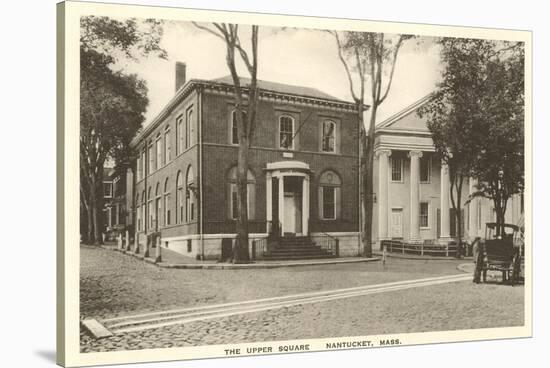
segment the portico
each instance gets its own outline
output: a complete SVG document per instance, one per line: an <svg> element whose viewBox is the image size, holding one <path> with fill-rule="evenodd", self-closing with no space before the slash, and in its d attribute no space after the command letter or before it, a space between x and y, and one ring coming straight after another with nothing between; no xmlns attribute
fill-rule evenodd
<svg viewBox="0 0 550 368"><path fill-rule="evenodd" d="M376 196L378 220L378 241L392 239L403 239L410 243L419 243L426 239L436 239L440 242L446 242L450 240L449 199L449 183L448 168L442 163L440 177L432 174L432 167L436 168L440 165L433 161L433 148L425 149L410 149L381 147L374 152L377 160L377 185Z"/></svg>
<svg viewBox="0 0 550 368"><path fill-rule="evenodd" d="M266 169L266 208L267 230L268 233L275 231L281 236L307 236L309 232L310 202L310 169L308 164L300 161L280 161L278 162L268 163Z"/></svg>

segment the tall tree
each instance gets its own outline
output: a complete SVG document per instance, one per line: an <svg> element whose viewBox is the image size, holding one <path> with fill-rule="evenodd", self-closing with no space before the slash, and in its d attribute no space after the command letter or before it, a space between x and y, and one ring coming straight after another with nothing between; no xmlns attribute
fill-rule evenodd
<svg viewBox="0 0 550 368"><path fill-rule="evenodd" d="M386 100L392 84L397 58L402 45L407 40L414 36L408 35L391 36L383 33L347 32L327 31L333 35L337 45L339 58L345 69L351 94L356 106L359 126L360 166L360 183L362 214L362 231L363 253L365 257L372 257L372 224L374 199L373 182L375 129L378 109L382 103ZM364 120L364 114L370 104L370 116L367 132ZM370 97L369 101L365 100L367 88L370 83Z"/></svg>
<svg viewBox="0 0 550 368"><path fill-rule="evenodd" d="M462 190L464 180L470 176L478 180L476 196L483 196L493 200L497 216L497 222L503 223L507 199L522 188L523 182L523 62L522 49L519 45L493 41L455 38L443 38L438 41L441 47L441 58L444 68L441 81L429 102L419 109L418 114L427 117L428 126L432 134L438 157L449 167L451 184L450 195L455 217L457 241L462 242ZM496 232L500 233L500 225Z"/></svg>
<svg viewBox="0 0 550 368"><path fill-rule="evenodd" d="M254 135L259 94L257 83L258 59L258 38L259 26L251 25L250 44L250 50L246 50L241 42L239 34L239 24L212 23L212 27L194 22L196 27L213 35L222 40L226 46L226 63L230 71L233 82L237 123L238 145L237 176L237 200L238 204L237 237L233 249L233 263L246 263L250 261L248 246L249 241L248 220L247 176L249 163L249 150ZM250 78L249 84L240 78L237 70L236 63L238 57L244 63Z"/></svg>
<svg viewBox="0 0 550 368"><path fill-rule="evenodd" d="M121 58L137 60L137 57L154 53L166 58L166 54L159 45L162 34L161 22L152 20L138 21L132 18L122 21L104 17L88 16L81 18L80 53L80 170L81 174L80 183L81 203L84 207L87 219L81 228L86 228L86 242L101 243L101 216L103 205L103 169L107 159L112 159L120 170L122 166L129 164L128 147L130 141L141 127L148 102L146 83L135 75L115 70L116 64Z"/></svg>
<svg viewBox="0 0 550 368"><path fill-rule="evenodd" d="M478 91L479 115L479 124L480 128L477 134L484 136L480 143L480 148L472 169L472 175L478 179L478 190L474 195L492 199L496 216L496 236L502 235L508 201L514 195L523 192L525 171L524 158L524 108L525 104L524 65L524 43L507 43L495 42L493 51L485 65L483 76L483 88Z"/></svg>

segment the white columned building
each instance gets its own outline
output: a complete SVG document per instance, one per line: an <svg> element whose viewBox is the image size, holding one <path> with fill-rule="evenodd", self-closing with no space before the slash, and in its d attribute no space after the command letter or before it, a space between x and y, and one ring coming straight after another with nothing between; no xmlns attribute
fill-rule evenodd
<svg viewBox="0 0 550 368"><path fill-rule="evenodd" d="M421 239L420 236L420 221L419 223L420 214L420 159L423 155L422 151L416 150L411 150L408 155L410 159L410 231L409 242L414 243L419 243Z"/></svg>

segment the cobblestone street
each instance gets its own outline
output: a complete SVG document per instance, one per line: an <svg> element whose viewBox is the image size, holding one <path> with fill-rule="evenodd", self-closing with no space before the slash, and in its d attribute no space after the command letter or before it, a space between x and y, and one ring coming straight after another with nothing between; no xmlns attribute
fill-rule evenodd
<svg viewBox="0 0 550 368"><path fill-rule="evenodd" d="M81 332L81 351L86 352L266 341L360 335L448 330L523 325L524 287L493 284L476 285L469 281L452 283L282 308L121 334L108 338L95 340L85 332ZM158 268L117 252L94 247L81 246L81 279L80 286L81 318L109 318L143 312L248 300L320 290L327 290L460 273L455 266L466 261L432 261L389 259L385 268L380 262L267 269L241 270L187 270Z"/></svg>

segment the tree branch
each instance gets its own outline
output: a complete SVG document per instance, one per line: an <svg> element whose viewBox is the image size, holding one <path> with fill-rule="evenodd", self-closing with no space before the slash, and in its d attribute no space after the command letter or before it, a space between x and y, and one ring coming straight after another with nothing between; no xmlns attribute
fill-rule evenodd
<svg viewBox="0 0 550 368"><path fill-rule="evenodd" d="M403 38L404 37L400 36L395 48L394 53L393 51L392 65L389 77L388 82L385 93L383 95L380 100L381 104L386 98L389 92L392 82L395 69L398 52L403 42Z"/></svg>
<svg viewBox="0 0 550 368"><path fill-rule="evenodd" d="M347 76L352 97L356 102L360 101L356 94L355 93L353 85L353 82L350 69L343 55L341 42L337 31L326 31L332 34L335 38L337 45L339 58L343 65L345 69ZM364 84L364 80L362 80L361 83Z"/></svg>

